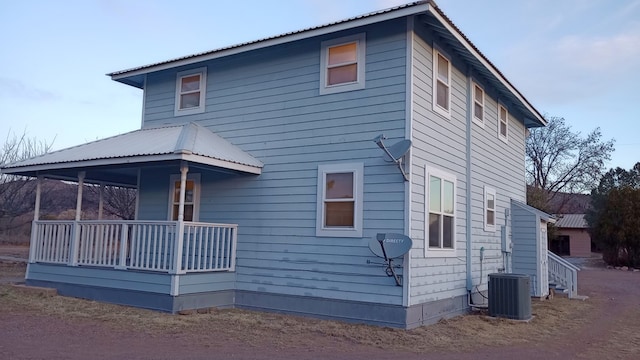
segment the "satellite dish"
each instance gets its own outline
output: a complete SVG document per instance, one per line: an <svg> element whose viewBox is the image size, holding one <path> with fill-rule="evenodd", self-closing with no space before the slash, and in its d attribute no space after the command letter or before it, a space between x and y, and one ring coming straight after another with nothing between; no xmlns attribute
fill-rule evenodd
<svg viewBox="0 0 640 360"><path fill-rule="evenodd" d="M402 256L410 250L412 246L412 240L407 236L402 234L388 233L378 233L376 239L372 238L369 242L369 249L378 257L390 259Z"/></svg>
<svg viewBox="0 0 640 360"><path fill-rule="evenodd" d="M409 237L402 234L388 233L378 233L375 239L373 237L369 242L369 248L375 255L384 259L385 271L387 275L394 278L397 286L402 286L402 276L397 274L395 268L399 266L393 264L393 259L404 255L412 248L412 241Z"/></svg>
<svg viewBox="0 0 640 360"><path fill-rule="evenodd" d="M382 134L373 139L375 143L382 149L383 149L387 157L393 162L397 164L405 180L408 181L409 179L405 170L402 165L403 156L407 153L410 148L412 144L411 140L405 139L387 148L383 142L386 137Z"/></svg>
<svg viewBox="0 0 640 360"><path fill-rule="evenodd" d="M387 148L388 154L392 159L393 161L397 161L405 155L408 151L412 144L411 140L405 139Z"/></svg>

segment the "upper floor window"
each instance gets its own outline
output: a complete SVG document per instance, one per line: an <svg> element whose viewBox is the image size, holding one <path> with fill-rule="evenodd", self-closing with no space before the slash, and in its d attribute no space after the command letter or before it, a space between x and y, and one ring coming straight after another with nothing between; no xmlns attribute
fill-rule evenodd
<svg viewBox="0 0 640 360"><path fill-rule="evenodd" d="M363 179L363 163L354 163L352 164L331 164L318 166L318 184L317 217L316 236L351 237L362 237L362 229Z"/></svg>
<svg viewBox="0 0 640 360"><path fill-rule="evenodd" d="M484 126L484 91L479 85L474 83L473 86L473 96L474 102L473 115L473 119L475 123L481 126Z"/></svg>
<svg viewBox="0 0 640 360"><path fill-rule="evenodd" d="M451 113L450 105L451 79L451 65L449 59L437 50L433 49L433 110L448 118Z"/></svg>
<svg viewBox="0 0 640 360"><path fill-rule="evenodd" d="M498 137L505 142L507 142L508 138L508 113L507 109L503 106L499 104L498 105Z"/></svg>
<svg viewBox="0 0 640 360"><path fill-rule="evenodd" d="M179 72L177 75L176 85L175 108L174 115L176 116L200 113L204 112L205 108L206 82L206 78L207 68L202 68Z"/></svg>
<svg viewBox="0 0 640 360"><path fill-rule="evenodd" d="M494 189L485 186L484 191L484 231L495 231L496 221L496 193Z"/></svg>
<svg viewBox="0 0 640 360"><path fill-rule="evenodd" d="M430 257L445 256L443 257L455 256L455 211L456 189L456 176L433 168L426 168L425 172L426 186L426 223L426 241L429 246L425 246L425 255Z"/></svg>
<svg viewBox="0 0 640 360"><path fill-rule="evenodd" d="M198 221L199 218L200 178L199 174L188 175L185 185L184 206L183 221ZM180 197L180 175L172 175L170 179L170 184L171 188L170 192L169 211L169 220L174 221L178 221Z"/></svg>
<svg viewBox="0 0 640 360"><path fill-rule="evenodd" d="M321 81L320 90L320 94L325 94L338 92L355 90L364 88L365 82L365 33L355 35L321 42L321 64L320 75Z"/></svg>

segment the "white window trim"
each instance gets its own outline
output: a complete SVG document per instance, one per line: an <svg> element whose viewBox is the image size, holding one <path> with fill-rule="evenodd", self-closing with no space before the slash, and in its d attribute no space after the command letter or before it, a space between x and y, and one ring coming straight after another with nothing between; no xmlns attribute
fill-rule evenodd
<svg viewBox="0 0 640 360"><path fill-rule="evenodd" d="M484 128L484 119L486 115L485 106L485 93L484 88L474 81L472 84L472 100L473 98L472 116L473 122L483 128ZM482 107L482 119L477 118L475 112L475 105L478 104ZM481 97L482 102L481 103L476 100L476 92L478 88L482 91L482 99Z"/></svg>
<svg viewBox="0 0 640 360"><path fill-rule="evenodd" d="M498 138L504 142L506 143L508 142L509 128L509 113L507 108L501 104L498 104L497 111L497 116L498 120L497 127ZM500 126L502 122L501 116L500 115L501 109L504 109L506 114L506 136L503 136L501 132Z"/></svg>
<svg viewBox="0 0 640 360"><path fill-rule="evenodd" d="M452 85L451 72L452 65L450 57L449 57L440 51L434 48L433 50L432 69L432 78L433 82L432 86L432 110L448 119L452 118L451 117L451 96L452 92L451 85ZM448 62L448 77L449 83L445 84L448 89L448 109L444 109L437 104L437 99L438 65L438 54L445 58Z"/></svg>
<svg viewBox="0 0 640 360"><path fill-rule="evenodd" d="M363 227L363 188L364 184L363 179L364 171L364 167L363 163L345 163L343 164L332 164L318 165L317 200L316 225L316 236L321 237L362 237ZM333 228L324 226L324 199L326 174L331 173L343 173L345 172L353 172L354 176L354 192L355 199L354 206L354 228Z"/></svg>
<svg viewBox="0 0 640 360"><path fill-rule="evenodd" d="M200 190L201 192L200 180L201 176L197 173L192 174L187 174L187 180L194 180L194 207L193 222L198 222L199 220ZM174 187L175 182L179 182L181 177L178 173L170 176L169 189L168 208L167 217L168 221L173 221L172 219Z"/></svg>
<svg viewBox="0 0 640 360"><path fill-rule="evenodd" d="M485 186L484 189L484 203L483 208L484 230L490 232L495 232L496 228L496 224L497 218L496 220L497 212L496 210L497 206L497 198L495 189ZM494 224L489 224L488 222L487 211L489 210L493 210L494 214ZM493 195L494 203L494 207L493 209L489 209L488 204L488 195Z"/></svg>
<svg viewBox="0 0 640 360"><path fill-rule="evenodd" d="M194 69L178 72L176 76L175 101L174 116L181 116L202 113L205 111L206 88L207 80L207 67L203 67ZM199 102L200 106L191 108L180 109L181 81L181 79L188 76L197 75L198 73L200 76L200 100Z"/></svg>
<svg viewBox="0 0 640 360"><path fill-rule="evenodd" d="M447 257L456 257L457 220L457 181L456 176L436 168L425 166L425 195L424 228L424 245L425 257L435 258L438 257L442 258ZM453 182L454 186L453 219L453 235L452 242L453 248L449 249L431 248L429 246L429 202L430 198L429 189L429 179L431 175L446 180Z"/></svg>
<svg viewBox="0 0 640 360"><path fill-rule="evenodd" d="M321 42L320 80L320 85L319 94L322 95L357 90L365 88L365 79L366 37L365 33L362 33L325 41ZM329 53L328 49L335 46L344 45L352 42L356 42L357 68L357 79L355 82L332 85L327 85L327 78L328 74L327 70L328 66L328 57Z"/></svg>

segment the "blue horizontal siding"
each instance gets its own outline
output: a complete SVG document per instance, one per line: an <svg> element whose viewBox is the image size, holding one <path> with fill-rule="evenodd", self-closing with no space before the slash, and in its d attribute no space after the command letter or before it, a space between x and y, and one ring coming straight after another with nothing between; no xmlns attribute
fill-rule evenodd
<svg viewBox="0 0 640 360"><path fill-rule="evenodd" d="M367 265L366 261L373 258L366 242L378 232L404 232L404 181L396 166L384 161L382 152L371 139L383 133L393 142L405 137L406 65L406 21L400 19L345 32L301 41L210 61L192 67L208 66L205 113L174 118L175 75L186 67L148 74L145 92L144 127L178 122L197 121L265 163L261 176L230 176L214 179L204 170L191 170L202 173L202 195L200 203L200 221L238 224L238 243L236 289L374 302L402 304L401 288L377 266ZM364 239L315 238L318 164L359 162L364 164ZM325 40L366 31L366 88L356 91L319 95L320 42ZM168 192L160 190L170 173L149 172L143 176L140 217L166 218ZM308 271L294 261L308 261Z"/></svg>

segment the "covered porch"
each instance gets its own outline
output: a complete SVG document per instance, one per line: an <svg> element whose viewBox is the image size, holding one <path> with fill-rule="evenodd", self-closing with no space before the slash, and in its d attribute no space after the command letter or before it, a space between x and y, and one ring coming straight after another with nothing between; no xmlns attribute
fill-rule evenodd
<svg viewBox="0 0 640 360"><path fill-rule="evenodd" d="M35 207L31 233L29 260L26 278L28 284L57 288L62 294L175 312L183 309L220 305L220 298L212 295L234 289L238 224L199 220L198 205L200 173L205 174L207 179L254 176L261 173L262 163L204 127L192 123L181 125L144 129L62 150L5 166L3 173L37 178ZM75 220L40 220L41 182L46 178L77 182L78 186ZM103 188L110 185L138 189L135 220L103 219ZM140 175L144 170L166 174L166 182L160 181L165 205L154 207L155 216L140 219ZM98 187L100 200L96 219L83 219L82 199L85 186ZM198 182L192 180L195 171Z"/></svg>

